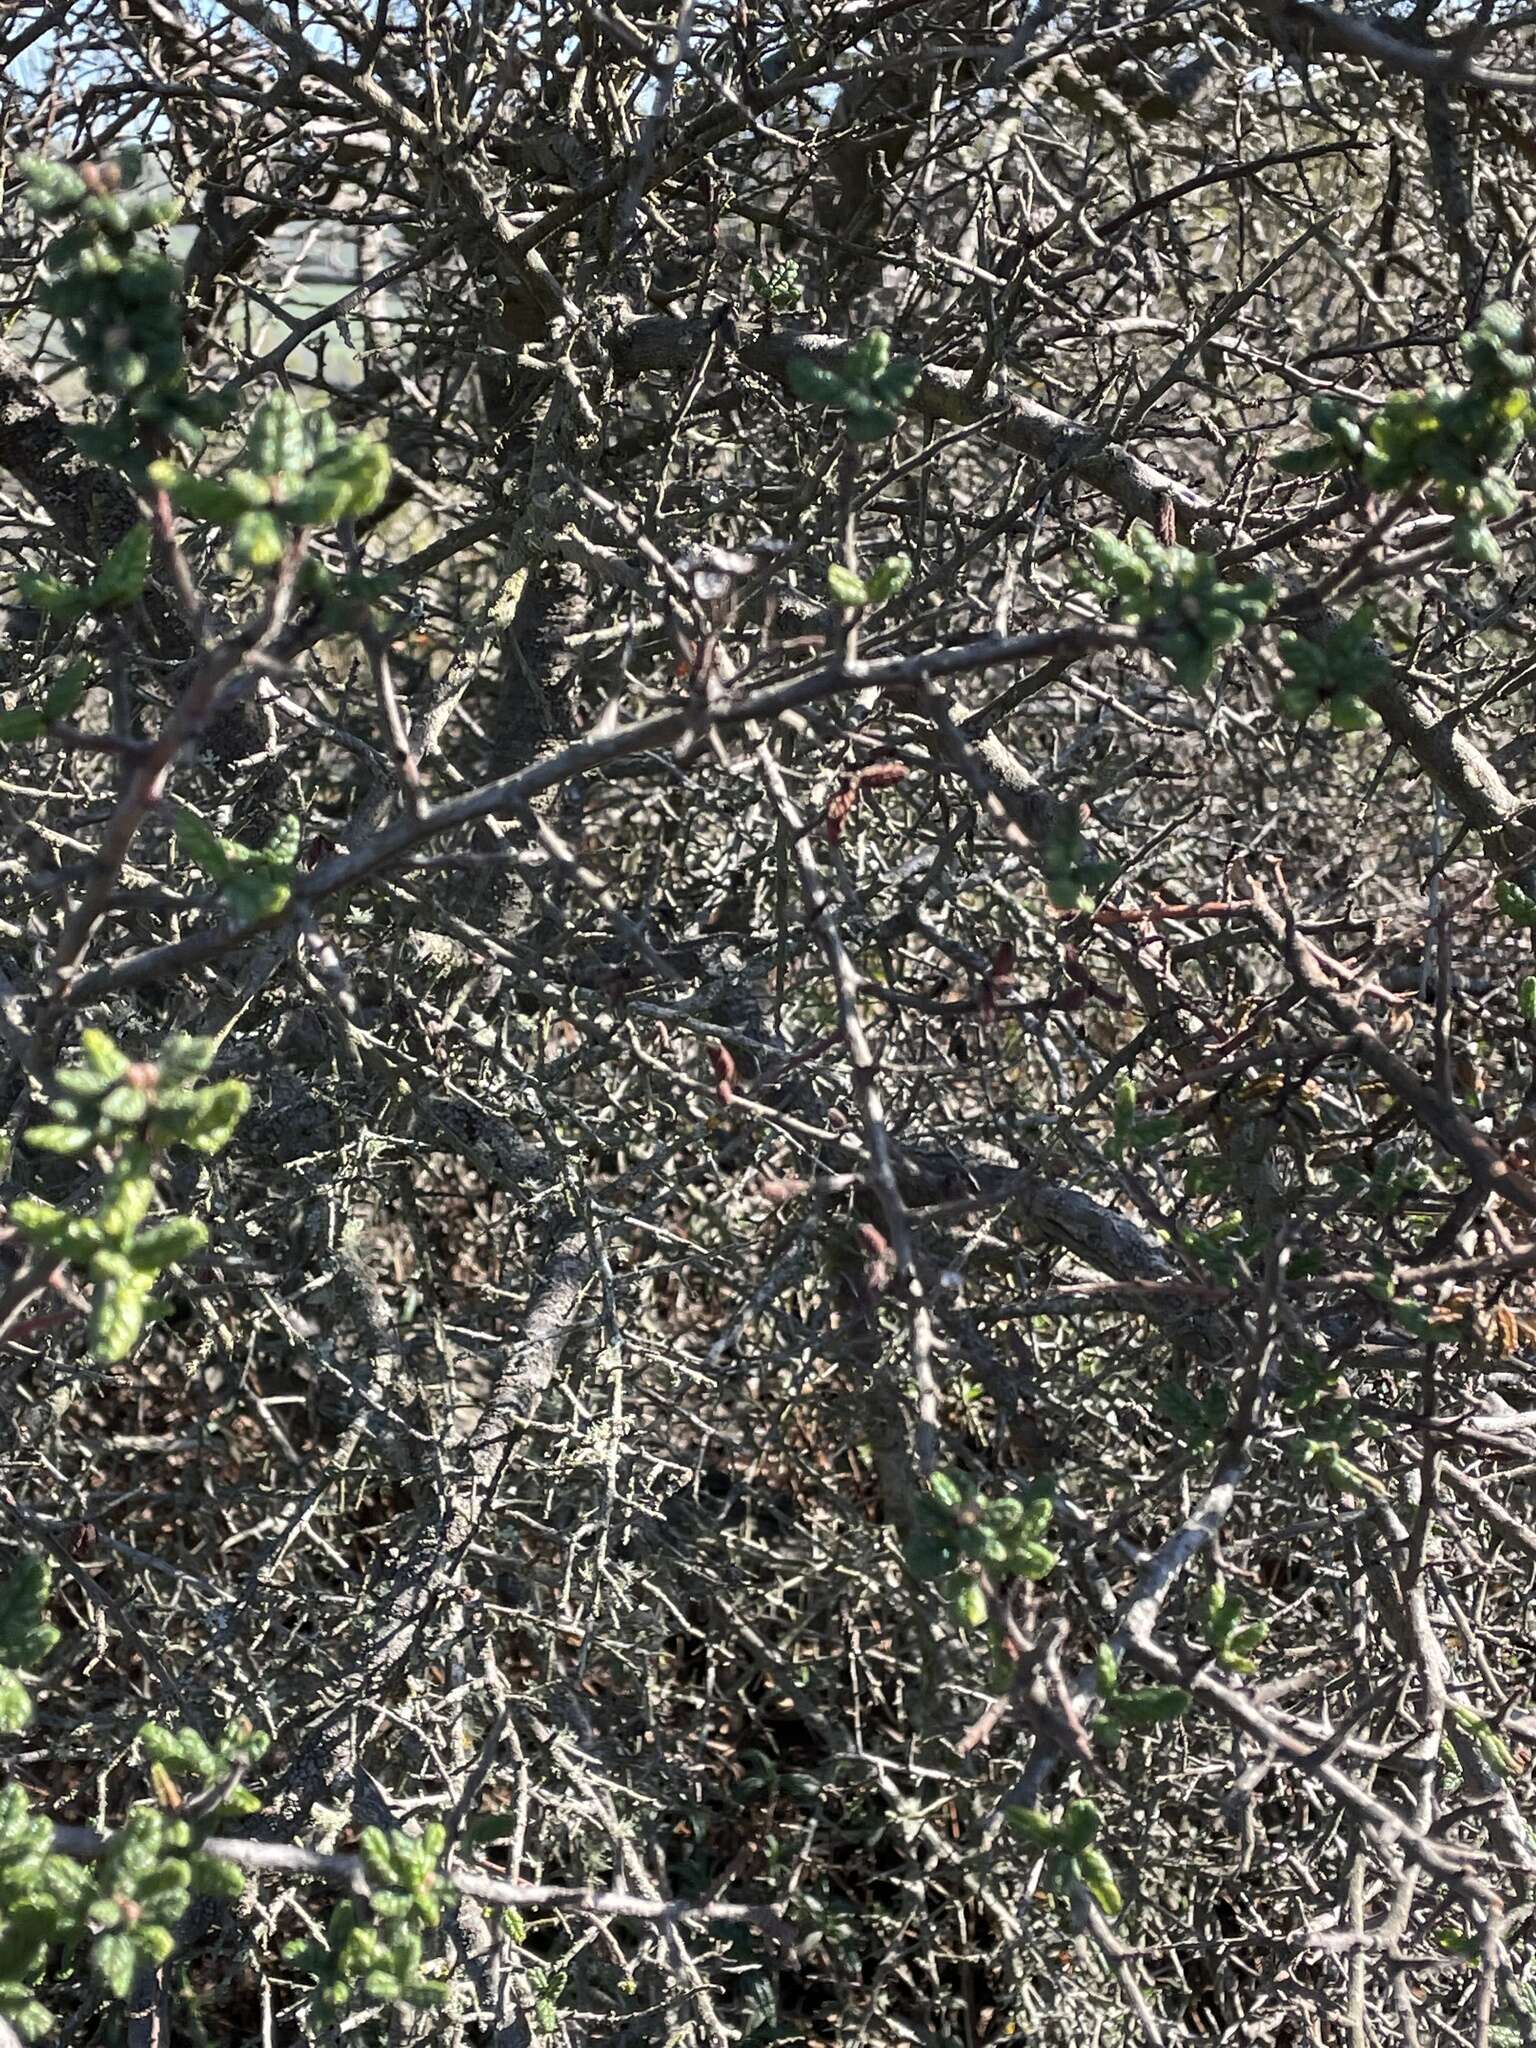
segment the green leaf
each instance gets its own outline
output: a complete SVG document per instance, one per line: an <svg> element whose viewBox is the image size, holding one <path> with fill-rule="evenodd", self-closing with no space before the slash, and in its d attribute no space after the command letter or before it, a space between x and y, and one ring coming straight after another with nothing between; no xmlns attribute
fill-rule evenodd
<svg viewBox="0 0 1536 2048"><path fill-rule="evenodd" d="M292 884L287 877L264 868L253 868L235 873L225 885L223 893L225 901L236 924L242 927L258 923L281 913L292 897Z"/></svg>
<svg viewBox="0 0 1536 2048"><path fill-rule="evenodd" d="M1307 684L1293 684L1280 691L1278 700L1282 710L1286 716L1299 720L1306 720L1316 708L1319 700L1316 688Z"/></svg>
<svg viewBox="0 0 1536 2048"><path fill-rule="evenodd" d="M275 566L282 560L285 544L281 527L269 511L252 511L242 514L235 523L231 538L231 553L237 564L255 570L264 570Z"/></svg>
<svg viewBox="0 0 1536 2048"><path fill-rule="evenodd" d="M95 610L107 610L135 602L143 596L149 565L151 535L149 525L141 523L133 528L119 543L91 584L88 599L90 607Z"/></svg>
<svg viewBox="0 0 1536 2048"><path fill-rule="evenodd" d="M1054 1568L1058 1561L1058 1554L1039 1542L1027 1541L1014 1546L1009 1552L1008 1567L1010 1574L1031 1581L1043 1580Z"/></svg>
<svg viewBox="0 0 1536 2048"><path fill-rule="evenodd" d="M329 525L349 515L352 494L347 480L341 476L316 472L282 498L281 509L284 516L296 525L307 526Z"/></svg>
<svg viewBox="0 0 1536 2048"><path fill-rule="evenodd" d="M868 581L868 603L878 606L888 603L905 589L911 578L913 565L908 555L901 553L886 558L880 563Z"/></svg>
<svg viewBox="0 0 1536 2048"><path fill-rule="evenodd" d="M915 391L921 376L921 368L914 360L903 358L892 362L887 368L872 379L872 389L876 397L891 408L903 407Z"/></svg>
<svg viewBox="0 0 1536 2048"><path fill-rule="evenodd" d="M228 881L232 868L226 842L184 806L178 805L173 809L173 828L178 845L190 860L214 881L221 884Z"/></svg>
<svg viewBox="0 0 1536 2048"><path fill-rule="evenodd" d="M897 415L883 407L875 407L862 415L850 412L846 425L846 431L850 440L864 445L888 438L900 424Z"/></svg>
<svg viewBox="0 0 1536 2048"><path fill-rule="evenodd" d="M22 2041L30 2044L42 2040L53 2028L52 2016L26 1989L22 1982L0 1984L0 2012L9 2022L13 2030Z"/></svg>
<svg viewBox="0 0 1536 2048"><path fill-rule="evenodd" d="M43 1619L53 1589L53 1567L48 1559L36 1554L25 1555L0 1585L0 1662L19 1668L35 1668L53 1651L60 1638L60 1630Z"/></svg>
<svg viewBox="0 0 1536 2048"><path fill-rule="evenodd" d="M1225 1640L1225 1626L1231 1623L1230 1609L1232 1605L1223 1579L1217 1575L1196 1607L1196 1615L1203 1633L1214 1646Z"/></svg>
<svg viewBox="0 0 1536 2048"><path fill-rule="evenodd" d="M50 719L44 711L23 705L0 715L0 743L13 744L29 742L43 736L47 732Z"/></svg>
<svg viewBox="0 0 1536 2048"><path fill-rule="evenodd" d="M1251 1654L1267 1639L1271 1625L1265 1620L1255 1620L1233 1630L1220 1652L1220 1660L1225 1668L1241 1674L1252 1674L1258 1668Z"/></svg>
<svg viewBox="0 0 1536 2048"><path fill-rule="evenodd" d="M961 1625L969 1629L979 1629L986 1623L988 1610L984 1588L976 1581L968 1578L956 1591L952 1599L953 1612Z"/></svg>
<svg viewBox="0 0 1536 2048"><path fill-rule="evenodd" d="M18 589L23 601L50 617L58 618L68 622L79 618L89 606L89 593L84 589L64 582L55 576L24 574L18 578Z"/></svg>
<svg viewBox="0 0 1536 2048"><path fill-rule="evenodd" d="M383 442L364 436L354 436L333 453L327 456L317 469L317 476L343 485L346 496L337 517L362 518L377 510L386 496L392 468L389 452Z"/></svg>
<svg viewBox="0 0 1536 2048"><path fill-rule="evenodd" d="M98 1211L97 1219L106 1236L119 1241L132 1237L149 1212L154 1198L154 1182L146 1168L134 1171L117 1172L109 1184L105 1199Z"/></svg>
<svg viewBox="0 0 1536 2048"><path fill-rule="evenodd" d="M1114 1715L1123 1726L1144 1728L1173 1722L1183 1717L1192 1705L1192 1695L1180 1685L1148 1685L1130 1692L1118 1692L1114 1704Z"/></svg>
<svg viewBox="0 0 1536 2048"><path fill-rule="evenodd" d="M94 1074L104 1081L115 1081L125 1072L130 1062L105 1032L93 1027L88 1027L80 1033L80 1050Z"/></svg>
<svg viewBox="0 0 1536 2048"><path fill-rule="evenodd" d="M1089 542L1096 565L1102 574L1128 593L1151 585L1153 573L1151 566L1138 551L1104 527L1090 530Z"/></svg>
<svg viewBox="0 0 1536 2048"><path fill-rule="evenodd" d="M244 510L263 510L271 504L272 486L270 480L249 469L235 467L227 471L221 481L222 485L237 495Z"/></svg>
<svg viewBox="0 0 1536 2048"><path fill-rule="evenodd" d="M1039 1809L1020 1806L1009 1806L1004 1809L1004 1821L1014 1833L1032 1846L1043 1849L1055 1848L1059 1839L1059 1830L1056 1823Z"/></svg>
<svg viewBox="0 0 1536 2048"><path fill-rule="evenodd" d="M1511 302L1499 301L1484 308L1473 334L1463 338L1467 343L1475 339L1485 339L1506 347L1524 347L1527 330L1526 315Z"/></svg>
<svg viewBox="0 0 1536 2048"><path fill-rule="evenodd" d="M8 1220L34 1242L51 1247L59 1243L63 1232L71 1220L67 1212L46 1201L26 1196L17 1196L8 1206Z"/></svg>
<svg viewBox="0 0 1536 2048"><path fill-rule="evenodd" d="M882 330L874 329L849 348L846 361L850 372L861 384L870 384L887 370L891 360L889 336Z"/></svg>
<svg viewBox="0 0 1536 2048"><path fill-rule="evenodd" d="M16 158L16 168L28 182L26 198L33 210L44 216L60 213L76 205L84 198L87 189L84 179L73 167L31 155Z"/></svg>
<svg viewBox="0 0 1536 2048"><path fill-rule="evenodd" d="M1511 880L1501 878L1495 882L1495 898L1499 908L1518 925L1529 928L1536 925L1536 899Z"/></svg>
<svg viewBox="0 0 1536 2048"><path fill-rule="evenodd" d="M1483 519L1465 517L1457 520L1453 527L1453 550L1458 560L1496 570L1502 562L1502 551L1496 538Z"/></svg>
<svg viewBox="0 0 1536 2048"><path fill-rule="evenodd" d="M358 1852L370 1885L389 1885L396 1876L394 1856L390 1836L376 1825L362 1829L358 1839Z"/></svg>
<svg viewBox="0 0 1536 2048"><path fill-rule="evenodd" d="M1341 690L1331 698L1329 706L1330 722L1335 729L1347 733L1360 733L1380 726L1380 716L1356 694Z"/></svg>
<svg viewBox="0 0 1536 2048"><path fill-rule="evenodd" d="M149 479L167 491L176 509L190 517L221 525L234 524L246 511L263 508L270 502L271 490L266 480L248 472L235 472L225 479L204 479L191 474L173 463L162 461L149 465Z"/></svg>
<svg viewBox="0 0 1536 2048"><path fill-rule="evenodd" d="M117 1998L126 1998L132 1986L135 1963L134 1946L129 1937L121 1932L109 1932L99 1936L92 1945L91 1958L93 1968L108 1990Z"/></svg>
<svg viewBox="0 0 1536 2048"><path fill-rule="evenodd" d="M954 1474L946 1471L933 1473L929 1483L931 1495L943 1508L952 1512L960 1508L965 1497L962 1484Z"/></svg>
<svg viewBox="0 0 1536 2048"><path fill-rule="evenodd" d="M1123 1910L1123 1899L1110 1865L1102 1853L1092 1846L1081 1850L1076 1858L1081 1880L1103 1912L1110 1917L1116 1916Z"/></svg>
<svg viewBox="0 0 1536 2048"><path fill-rule="evenodd" d="M25 1731L32 1717L32 1702L26 1687L14 1673L0 1669L0 1733L15 1734Z"/></svg>
<svg viewBox="0 0 1536 2048"><path fill-rule="evenodd" d="M101 1098L98 1108L99 1119L121 1127L134 1125L142 1121L148 1109L150 1099L143 1089L123 1081L111 1089Z"/></svg>
<svg viewBox="0 0 1536 2048"><path fill-rule="evenodd" d="M25 1133L25 1141L36 1149L64 1156L77 1156L90 1149L94 1142L94 1133L89 1127L58 1123L34 1126Z"/></svg>
<svg viewBox="0 0 1536 2048"><path fill-rule="evenodd" d="M44 694L43 712L49 722L63 721L71 716L85 696L91 678L84 663L73 663L50 683Z"/></svg>
<svg viewBox="0 0 1536 2048"><path fill-rule="evenodd" d="M1042 1537L1049 1528L1054 1512L1050 1494L1042 1494L1025 1502L1023 1517L1020 1524L1020 1533L1027 1537L1036 1538Z"/></svg>
<svg viewBox="0 0 1536 2048"><path fill-rule="evenodd" d="M1095 1839L1101 1824L1101 1816L1095 1803L1089 1800L1077 1800L1069 1803L1065 1809L1059 1831L1060 1844L1072 1854L1079 1855Z"/></svg>
<svg viewBox="0 0 1536 2048"><path fill-rule="evenodd" d="M189 1217L167 1218L149 1230L141 1232L128 1248L128 1256L136 1268L152 1275L157 1275L170 1265L184 1260L202 1250L208 1242L208 1230L200 1219Z"/></svg>
<svg viewBox="0 0 1536 2048"><path fill-rule="evenodd" d="M250 468L261 476L270 477L278 474L303 475L311 466L312 448L303 413L296 399L288 391L278 390L261 403L253 418L247 441L247 456Z"/></svg>
<svg viewBox="0 0 1536 2048"><path fill-rule="evenodd" d="M260 851L260 858L271 866L291 870L297 860L301 842L301 825L297 814L288 813L279 819L270 836Z"/></svg>
<svg viewBox="0 0 1536 2048"><path fill-rule="evenodd" d="M119 1363L131 1353L143 1329L146 1297L135 1276L134 1282L113 1278L99 1280L93 1292L88 1328L91 1355L100 1363Z"/></svg>
<svg viewBox="0 0 1536 2048"><path fill-rule="evenodd" d="M159 1063L163 1085L182 1085L207 1073L217 1055L219 1042L216 1037L176 1034L165 1044Z"/></svg>
<svg viewBox="0 0 1536 2048"><path fill-rule="evenodd" d="M845 378L805 355L792 357L787 367L787 378L794 395L806 402L829 406L841 403L848 389Z"/></svg>
<svg viewBox="0 0 1536 2048"><path fill-rule="evenodd" d="M193 1880L193 1889L205 1898L239 1898L246 1888L246 1874L239 1864L231 1864L227 1855L211 1855L201 1848L190 1860L190 1876Z"/></svg>
<svg viewBox="0 0 1536 2048"><path fill-rule="evenodd" d="M1506 1780L1520 1775L1521 1767L1518 1758L1505 1740L1487 1722L1483 1722L1474 1733L1474 1739L1485 1761L1496 1776Z"/></svg>
<svg viewBox="0 0 1536 2048"><path fill-rule="evenodd" d="M234 1079L213 1085L201 1091L178 1135L181 1141L197 1152L210 1156L224 1149L249 1106L250 1094L247 1086L242 1080Z"/></svg>

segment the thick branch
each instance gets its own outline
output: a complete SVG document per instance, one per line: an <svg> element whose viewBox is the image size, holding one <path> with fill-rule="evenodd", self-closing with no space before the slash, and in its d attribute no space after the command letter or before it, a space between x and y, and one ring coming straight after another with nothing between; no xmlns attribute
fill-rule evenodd
<svg viewBox="0 0 1536 2048"><path fill-rule="evenodd" d="M444 1868L444 1879L461 1895L495 1905L526 1909L544 1908L574 1912L598 1918L632 1918L670 1925L691 1920L757 1926L781 1942L794 1938L774 1908L759 1905L651 1899L631 1893L588 1887L517 1883L451 1863ZM212 1836L201 1844L204 1851L251 1873L270 1871L318 1878L366 1897L369 1884L361 1857L323 1854L294 1844ZM86 1862L103 1856L111 1845L112 1837L87 1828L61 1825L54 1828L54 1851Z"/></svg>
<svg viewBox="0 0 1536 2048"><path fill-rule="evenodd" d="M63 421L45 388L12 349L0 343L0 467L9 472L47 514L72 548L95 561L109 552L143 518L134 495L125 480L114 471L86 460L69 440Z"/></svg>

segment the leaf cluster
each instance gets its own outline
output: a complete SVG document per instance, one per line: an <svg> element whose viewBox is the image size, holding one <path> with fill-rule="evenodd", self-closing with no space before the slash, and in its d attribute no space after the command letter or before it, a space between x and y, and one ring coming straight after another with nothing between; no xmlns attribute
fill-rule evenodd
<svg viewBox="0 0 1536 2048"><path fill-rule="evenodd" d="M47 616L72 624L88 613L103 614L134 604L143 596L150 561L151 535L148 525L141 522L129 530L88 585L77 585L48 574L24 575L17 580L23 598ZM72 703L54 716L66 715ZM10 738L32 736L13 732Z"/></svg>
<svg viewBox="0 0 1536 2048"><path fill-rule="evenodd" d="M960 1474L941 1470L931 1478L930 1491L919 1503L917 1524L906 1546L906 1564L914 1577L924 1582L941 1581L955 1619L964 1629L982 1628L988 1620L987 1585L1017 1578L1037 1580L1046 1576L1058 1562L1058 1554L1042 1541L1053 1519L1050 1495L992 1497L984 1494Z"/></svg>
<svg viewBox="0 0 1536 2048"><path fill-rule="evenodd" d="M1474 328L1461 336L1460 349L1470 375L1464 385L1431 380L1422 390L1397 392L1369 413L1351 401L1321 393L1311 401L1308 419L1322 439L1277 457L1276 466L1283 474L1312 477L1346 469L1375 493L1420 493L1454 519L1453 540L1459 560L1496 568L1502 553L1489 523L1514 513L1520 497L1506 467L1526 439L1536 378L1536 337L1528 317L1502 301L1487 308Z"/></svg>
<svg viewBox="0 0 1536 2048"><path fill-rule="evenodd" d="M439 1926L443 1903L442 1861L447 1832L440 1822L430 1822L416 1838L404 1832L365 1828L358 1845L369 1888L366 1900L342 1899L331 1912L323 1939L305 1938L288 1943L284 1959L314 1980L310 2005L320 2024L333 2022L357 2004L401 2004L418 2009L441 2007L451 1994L449 1985L423 1973L423 1935Z"/></svg>
<svg viewBox="0 0 1536 2048"><path fill-rule="evenodd" d="M1103 1912L1112 1917L1120 1914L1124 1901L1111 1865L1095 1843L1103 1822L1097 1803L1082 1798L1068 1803L1060 1817L1054 1818L1037 1808L1014 1805L1005 1808L1005 1819L1011 1831L1033 1849L1046 1852L1047 1860L1041 1881L1048 1891L1067 1897L1077 1885L1086 1890Z"/></svg>
<svg viewBox="0 0 1536 2048"><path fill-rule="evenodd" d="M38 1995L52 1974L69 1975L74 1957L85 1948L93 1976L112 1997L126 1999L138 1971L160 1967L175 1951L178 1927L196 1895L235 1898L243 1888L243 1875L229 1862L199 1847L201 1829L150 1804L135 1807L92 1864L53 1849L52 1823L33 1811L23 1788L11 1783L0 1790L0 2015L25 2042L39 2041L53 2029L53 2017Z"/></svg>
<svg viewBox="0 0 1536 2048"><path fill-rule="evenodd" d="M182 851L217 885L235 926L241 929L280 914L290 901L300 842L300 821L295 814L284 814L262 847L254 848L217 834L185 806L178 806L173 814L175 834Z"/></svg>
<svg viewBox="0 0 1536 2048"><path fill-rule="evenodd" d="M912 575L912 561L904 552L886 557L867 577L838 563L830 565L827 572L827 583L830 593L840 604L855 608L872 608L888 603L906 587Z"/></svg>
<svg viewBox="0 0 1536 2048"><path fill-rule="evenodd" d="M1205 1641L1215 1653L1217 1661L1226 1671L1245 1676L1254 1674L1258 1668L1253 1653L1269 1635L1269 1622L1250 1618L1241 1596L1231 1593L1221 1577L1216 1576L1196 1607L1196 1622Z"/></svg>
<svg viewBox="0 0 1536 2048"><path fill-rule="evenodd" d="M1104 528L1093 529L1091 542L1096 573L1084 572L1083 582L1110 605L1115 619L1136 625L1148 645L1185 689L1201 689L1210 679L1222 653L1267 616L1274 599L1273 586L1264 577L1235 582L1223 577L1213 557L1175 543L1163 545L1144 522L1136 521L1123 540Z"/></svg>
<svg viewBox="0 0 1536 2048"><path fill-rule="evenodd" d="M48 247L39 303L61 322L69 346L93 394L111 402L113 412L98 428L77 430L77 438L92 456L129 463L145 428L167 434L193 448L224 413L219 398L189 393L183 341L184 316L179 265L155 246L141 246L139 237L166 229L179 215L180 202L131 194L143 168L140 153L129 150L109 163L76 167L31 156L19 159L29 204L41 218L70 222Z"/></svg>
<svg viewBox="0 0 1536 2048"><path fill-rule="evenodd" d="M54 1829L47 1818L34 1812L22 1787L10 1783L0 1789L0 2016L24 2042L40 2041L53 2027L52 2015L38 1997L53 1951L71 1948L79 1939L92 1890L91 1875L83 1864L52 1849Z"/></svg>
<svg viewBox="0 0 1536 2048"><path fill-rule="evenodd" d="M773 311L786 312L795 310L801 303L803 284L800 264L793 258L784 258L766 264L750 266L747 274L748 282L755 294Z"/></svg>
<svg viewBox="0 0 1536 2048"><path fill-rule="evenodd" d="M900 425L900 414L916 388L922 372L913 359L892 356L889 336L876 329L851 346L834 366L800 354L790 360L787 375L792 390L801 400L841 412L849 441L862 444L887 439Z"/></svg>
<svg viewBox="0 0 1536 2048"><path fill-rule="evenodd" d="M90 1215L79 1215L40 1198L18 1195L9 1205L9 1218L33 1244L88 1271L93 1283L89 1328L91 1354L101 1363L119 1362L133 1350L146 1321L166 1311L152 1290L167 1268L193 1255L207 1243L207 1227L196 1217L170 1216L150 1225L157 1155L175 1143L208 1157L223 1150L250 1101L244 1081L201 1082L216 1050L215 1041L185 1037L171 1039L157 1063L133 1063L104 1032L90 1028L81 1035L84 1065L55 1073L49 1121L25 1133L30 1146L67 1157L98 1150L110 1154L96 1207Z"/></svg>
<svg viewBox="0 0 1536 2048"><path fill-rule="evenodd" d="M183 1784L196 1788L198 1809L211 1820L221 1823L250 1816L260 1809L261 1800L240 1781L244 1775L264 1758L270 1746L270 1737L244 1718L228 1725L212 1745L193 1727L146 1723L139 1731L139 1743L150 1761L152 1781L161 1804L173 1811L183 1805Z"/></svg>
<svg viewBox="0 0 1536 2048"><path fill-rule="evenodd" d="M193 1825L151 1805L137 1806L113 1835L92 1874L96 1891L86 1908L83 1920L92 1934L91 1961L95 1974L115 1997L126 1998L138 1969L162 1965L175 1950L177 1927L196 1895L238 1897L244 1880L234 1866L197 1848Z"/></svg>
<svg viewBox="0 0 1536 2048"><path fill-rule="evenodd" d="M1192 1705L1192 1695L1181 1685L1165 1683L1128 1688L1123 1685L1119 1664L1111 1647L1104 1643L1095 1654L1095 1677L1102 1706L1093 1723L1094 1737L1107 1747L1114 1747L1131 1734L1142 1733L1183 1719Z"/></svg>
<svg viewBox="0 0 1536 2048"><path fill-rule="evenodd" d="M1320 641L1290 630L1280 634L1278 644L1281 659L1293 680L1280 692L1280 706L1290 716L1303 721L1324 704L1333 729L1353 734L1380 726L1380 718L1367 701L1371 691L1389 679L1393 668L1377 640L1374 608L1364 604Z"/></svg>
<svg viewBox="0 0 1536 2048"><path fill-rule="evenodd" d="M341 439L328 409L304 410L289 391L278 389L260 403L249 426L243 462L216 478L200 477L169 460L149 465L149 482L164 490L177 510L226 530L233 562L254 571L270 570L280 564L296 530L366 517L383 503L391 471L390 453L382 441L360 433Z"/></svg>
<svg viewBox="0 0 1536 2048"><path fill-rule="evenodd" d="M31 1699L21 1674L35 1670L58 1644L60 1630L43 1619L52 1587L52 1567L44 1557L28 1553L0 1585L0 1732L15 1733L26 1727L31 1717Z"/></svg>

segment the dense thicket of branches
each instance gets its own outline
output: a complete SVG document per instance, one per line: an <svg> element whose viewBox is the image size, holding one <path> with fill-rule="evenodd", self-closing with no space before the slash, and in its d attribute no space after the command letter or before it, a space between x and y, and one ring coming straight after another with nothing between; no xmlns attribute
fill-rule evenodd
<svg viewBox="0 0 1536 2048"><path fill-rule="evenodd" d="M145 1786L141 1722L269 1734L232 1847L245 1893L173 1914L176 1954L38 1962L34 1988L65 2041L288 2041L341 2024L475 2043L1461 2042L1529 2039L1531 1650L1536 1032L1530 525L1519 446L1530 392L1536 56L1519 13L1265 5L692 3L651 16L593 0L20 0L7 13L0 466L3 705L0 997L9 1164L3 1347L6 1560L52 1565L54 1649L5 1773L88 1859ZM113 394L69 335L44 261L74 215L24 205L23 157L100 172L131 142L182 220L138 235L182 272L169 339L214 424L192 467L218 478L274 392L331 409L351 481L303 516L240 527L170 479L174 402L102 435ZM187 1151L196 1105L146 1124L158 1205L209 1227L158 1241L164 1315L137 1339L138 1295L39 1235L40 1201L90 1215L141 1104L70 1153L27 1146L86 1027L143 1061L178 1033L216 1038L217 1122L252 1097L224 1150ZM467 1884L421 1964L448 2004L390 2016L390 1979L305 2003L338 1954L284 1955L355 1878L357 1833L440 1819ZM89 591L104 564L144 520L155 546L141 597ZM155 1737L161 1805L188 1755Z"/></svg>

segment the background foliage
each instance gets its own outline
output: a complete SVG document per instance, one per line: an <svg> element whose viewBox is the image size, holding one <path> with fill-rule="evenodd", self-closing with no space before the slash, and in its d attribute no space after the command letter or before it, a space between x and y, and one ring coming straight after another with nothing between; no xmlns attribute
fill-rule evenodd
<svg viewBox="0 0 1536 2048"><path fill-rule="evenodd" d="M0 1044L3 1085L0 2041L444 2040L469 2043L1514 2042L1536 2038L1530 1799L1536 1016L1529 461L1536 60L1516 11L1141 4L605 5L20 0L6 15L0 302Z"/></svg>

